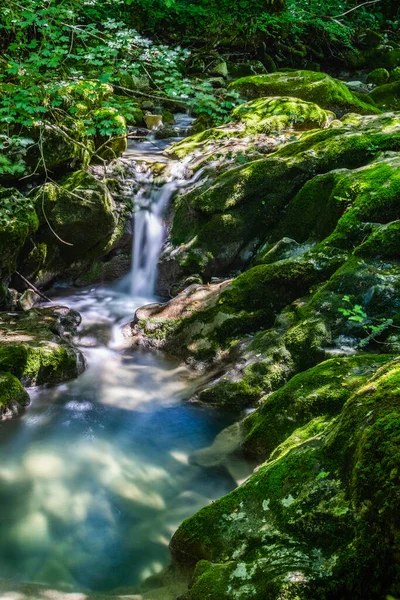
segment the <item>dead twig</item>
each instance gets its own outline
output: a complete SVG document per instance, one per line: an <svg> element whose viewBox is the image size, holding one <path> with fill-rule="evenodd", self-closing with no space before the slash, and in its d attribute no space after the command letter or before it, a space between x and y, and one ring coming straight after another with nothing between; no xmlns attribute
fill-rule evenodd
<svg viewBox="0 0 400 600"><path fill-rule="evenodd" d="M46 301L52 303L53 301L41 292L30 282L23 275L17 271L15 271L15 274L32 290L40 297Z"/></svg>

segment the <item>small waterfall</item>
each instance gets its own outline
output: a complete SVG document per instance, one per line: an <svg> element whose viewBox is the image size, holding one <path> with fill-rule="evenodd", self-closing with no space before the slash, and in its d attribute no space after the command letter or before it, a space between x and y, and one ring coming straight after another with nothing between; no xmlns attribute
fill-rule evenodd
<svg viewBox="0 0 400 600"><path fill-rule="evenodd" d="M151 298L154 293L156 282L158 261L164 240L165 230L163 218L165 210L173 194L178 186L177 181L172 181L165 184L160 188L151 187L146 198L146 190L140 191L135 200L134 230L133 259L131 275L131 292L134 297Z"/></svg>
<svg viewBox="0 0 400 600"><path fill-rule="evenodd" d="M190 166L186 160L171 160L163 153L165 148L175 141L182 139L190 132L190 125L193 119L187 115L177 115L175 123L179 137L155 141L153 137L149 137L144 141L130 145L124 156L134 169L132 182L140 185L140 190L134 194L134 230L132 267L130 275L130 292L133 297L149 302L154 295L157 278L157 267L166 234L164 220L165 212L175 191L195 184L201 177L206 168L198 169L190 179ZM167 163L168 179L163 185L155 184L149 163ZM209 167L214 165L210 162Z"/></svg>

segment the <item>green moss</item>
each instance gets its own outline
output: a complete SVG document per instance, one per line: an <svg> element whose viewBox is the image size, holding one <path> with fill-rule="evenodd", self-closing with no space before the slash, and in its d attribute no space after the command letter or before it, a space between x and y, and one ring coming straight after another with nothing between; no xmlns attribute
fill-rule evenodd
<svg viewBox="0 0 400 600"><path fill-rule="evenodd" d="M364 242L355 250L355 254L361 256L366 257L386 259L400 259L400 221L395 221L386 225L382 225L374 230L365 242Z"/></svg>
<svg viewBox="0 0 400 600"><path fill-rule="evenodd" d="M280 71L277 73L248 77L237 80L230 85L230 89L234 89L250 99L271 96L283 96L288 95L318 104L322 108L330 110L339 115L349 111L365 114L376 114L380 111L360 100L341 82L323 73L308 71Z"/></svg>
<svg viewBox="0 0 400 600"><path fill-rule="evenodd" d="M47 383L56 383L76 377L80 373L83 362L79 352L63 337L62 332L63 328L70 329L68 312L63 314L68 309L62 309L61 315L48 309L31 309L31 310L19 313L0 313L2 335L0 339L0 371L8 372L28 385L39 385Z"/></svg>
<svg viewBox="0 0 400 600"><path fill-rule="evenodd" d="M315 418L328 420L339 413L344 404L354 392L380 366L390 360L391 356L383 356L373 355L331 359L322 363L307 371L294 376L286 385L264 400L261 406L244 421L245 438L243 446L247 453L254 454L265 459L297 429L303 427L307 427Z"/></svg>
<svg viewBox="0 0 400 600"><path fill-rule="evenodd" d="M386 68L378 68L376 69L375 69L369 73L367 79L367 83L370 83L378 86L386 83L389 81L390 75Z"/></svg>
<svg viewBox="0 0 400 600"><path fill-rule="evenodd" d="M335 115L328 113L315 104L310 102L305 102L296 98L288 97L278 97L274 98L260 98L241 105L233 111L232 116L233 120L245 124L247 132L266 133L288 129L303 130L317 128L325 128Z"/></svg>
<svg viewBox="0 0 400 600"><path fill-rule="evenodd" d="M377 201L375 211L377 215L385 202L394 208L396 157L386 158L379 155L384 151L397 151L400 147L399 120L394 116L385 115L380 117L359 118L338 129L331 129L303 134L299 140L280 149L269 157L229 170L201 188L176 198L171 236L174 246L186 245L178 254L185 257L190 247L188 258L182 258L181 264L189 272L199 272L208 276L224 273L232 266L246 264L255 248L267 237L270 243L288 237L300 242L321 240L332 233L343 214L342 226L352 218L361 240L365 233L354 211L348 214L347 210L361 194L361 189L365 188L364 198L379 194L382 201ZM374 160L379 164L364 172L332 172L333 169L347 168L358 169ZM389 190L383 184L385 178L392 183ZM349 237L348 246L356 241ZM371 216L372 220L373 205L370 200Z"/></svg>
<svg viewBox="0 0 400 600"><path fill-rule="evenodd" d="M374 89L370 94L371 97L378 106L384 110L400 110L400 81L394 81L394 82L379 86Z"/></svg>
<svg viewBox="0 0 400 600"><path fill-rule="evenodd" d="M106 186L90 174L84 171L78 171L62 179L59 184L48 183L34 190L32 199L41 220L41 226L35 238L36 244L47 244L46 262L43 266L47 269L54 268L58 270L64 265L68 266L77 259L95 259L102 256L115 230L117 223L114 202Z"/></svg>
<svg viewBox="0 0 400 600"><path fill-rule="evenodd" d="M8 416L17 414L21 409L29 403L29 396L18 379L10 373L6 372L0 372L0 417Z"/></svg>
<svg viewBox="0 0 400 600"><path fill-rule="evenodd" d="M304 260L289 259L270 265L260 265L252 268L245 272L233 281L232 286L222 293L219 304L233 307L237 310L246 309L247 311L261 309L265 311L281 309L295 299L306 294L322 273L317 272L312 264Z"/></svg>
<svg viewBox="0 0 400 600"><path fill-rule="evenodd" d="M195 151L201 152L202 148L211 142L229 137L232 132L227 127L209 128L204 130L198 123L197 125L195 134L171 146L168 152L175 155L181 159Z"/></svg>
<svg viewBox="0 0 400 600"><path fill-rule="evenodd" d="M216 385L201 390L199 394L199 400L205 403L220 406L247 407L255 404L258 400L262 392L262 388L258 384L257 377L253 383L250 371L253 371L256 367L252 366L244 375L243 379L238 382L233 382L226 380L219 381Z"/></svg>
<svg viewBox="0 0 400 600"><path fill-rule="evenodd" d="M238 598L278 600L345 597L350 589L352 597L377 600L386 594L395 594L400 582L397 561L398 517L399 403L399 361L385 357L359 356L340 360L341 367L338 374L330 361L321 366L322 380L317 377L315 368L310 374L309 400L313 403L312 392L329 407L329 398L336 406L325 421L324 416L309 418L277 447L273 459L257 469L246 482L233 492L200 511L182 524L172 539L171 548L175 561L179 564L195 565L199 560L188 595L189 600L204 598ZM301 407L299 377L293 383Z"/></svg>
<svg viewBox="0 0 400 600"><path fill-rule="evenodd" d="M390 73L390 82L395 82L400 81L400 67L395 67Z"/></svg>
<svg viewBox="0 0 400 600"><path fill-rule="evenodd" d="M397 157L383 158L370 166L351 171L343 169L315 177L308 182L288 205L286 212L273 237L279 239L283 236L294 237L298 242L315 241L328 238L329 243L349 248L361 242L369 231L374 229L373 223L384 223L396 218L398 211L398 197L400 188L399 171L400 162ZM391 251L388 246L388 256ZM394 237L391 248L395 242ZM381 253L385 254L382 247Z"/></svg>
<svg viewBox="0 0 400 600"><path fill-rule="evenodd" d="M35 211L32 202L28 199L22 196L17 190L0 188L0 275L6 276L12 273L15 269L17 258L28 236L38 228L39 222Z"/></svg>

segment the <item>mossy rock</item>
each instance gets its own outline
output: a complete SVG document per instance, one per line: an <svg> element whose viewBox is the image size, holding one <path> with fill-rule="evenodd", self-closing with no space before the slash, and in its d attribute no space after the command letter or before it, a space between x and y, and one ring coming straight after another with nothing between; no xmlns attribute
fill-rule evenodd
<svg viewBox="0 0 400 600"><path fill-rule="evenodd" d="M393 46L389 44L382 44L375 48L365 49L355 49L343 52L343 56L348 66L356 70L364 68L370 69L373 68L384 68L390 71L392 69L400 64L400 52L398 48L393 48Z"/></svg>
<svg viewBox="0 0 400 600"><path fill-rule="evenodd" d="M172 244L180 248L175 258L185 271L211 276L226 273L229 268L243 268L268 234L273 242L287 236L301 243L309 237L320 239L332 232L339 218L351 203L354 186L340 184L340 174L333 173L314 181L315 175L346 167L356 169L378 159L381 151L397 151L400 147L399 115L397 113L373 117L350 117L343 123L343 127L305 133L296 141L281 148L270 156L224 172L211 183L176 198L171 233ZM179 148L183 153L199 146L208 132L187 139ZM386 172L393 172L389 165L376 168L377 180ZM296 195L311 178L312 182L301 191L297 199ZM224 129L210 130L224 136ZM351 175L342 178L349 182ZM371 169L371 188L373 176Z"/></svg>
<svg viewBox="0 0 400 600"><path fill-rule="evenodd" d="M257 60L248 60L250 61L234 62L228 62L227 64L229 77L235 79L250 76L262 74L266 74L267 70L263 63Z"/></svg>
<svg viewBox="0 0 400 600"><path fill-rule="evenodd" d="M390 73L390 82L395 82L400 81L400 67L395 67Z"/></svg>
<svg viewBox="0 0 400 600"><path fill-rule="evenodd" d="M58 173L62 169L68 171L74 169L85 168L89 163L93 150L93 143L86 133L86 127L83 121L78 118L70 118L66 117L61 127L52 127L38 123L31 126L24 131L25 136L37 143L31 145L23 159L26 164L26 174L51 172Z"/></svg>
<svg viewBox="0 0 400 600"><path fill-rule="evenodd" d="M368 379L376 370L391 358L386 355L367 355L344 358L334 358L319 364L313 368L295 376L284 386L274 393L263 400L260 407L248 417L243 422L244 439L243 446L246 452L256 456L262 460L269 458L273 451L292 435L295 430L303 427L316 418L323 417L328 421L339 413L345 403L359 386Z"/></svg>
<svg viewBox="0 0 400 600"><path fill-rule="evenodd" d="M382 259L392 260L400 260L400 221L397 220L390 223L382 225L374 229L374 230L362 244L355 249L355 254L364 257L368 257L376 259L378 257Z"/></svg>
<svg viewBox="0 0 400 600"><path fill-rule="evenodd" d="M5 279L15 270L16 266L17 258L28 236L36 231L39 225L39 221L31 200L23 196L15 189L0 188L0 277Z"/></svg>
<svg viewBox="0 0 400 600"><path fill-rule="evenodd" d="M398 199L400 191L400 182L399 175L400 161L396 154L387 158L383 155L370 165L354 170L340 169L311 179L290 202L278 227L271 237L279 239L283 236L296 237L296 242L320 241L327 237L330 244L348 248L356 246L361 243L367 234L379 227L378 223L385 224L396 219L399 210ZM378 256L396 257L397 248L394 239L385 248L381 246Z"/></svg>
<svg viewBox="0 0 400 600"><path fill-rule="evenodd" d="M193 123L193 128L194 134L171 146L168 153L181 159L193 152L201 153L203 146L211 142L228 138L237 133L230 128L225 126L216 127L212 127L213 123L207 116L199 115Z"/></svg>
<svg viewBox="0 0 400 600"><path fill-rule="evenodd" d="M385 85L381 85L375 88L370 94L370 96L379 107L386 111L391 110L400 110L400 81L395 81Z"/></svg>
<svg viewBox="0 0 400 600"><path fill-rule="evenodd" d="M68 266L76 260L101 257L110 241L117 225L117 216L114 202L106 186L86 171L78 171L61 180L59 184L47 183L32 192L32 200L35 206L41 222L41 226L35 237L35 244L47 244L47 253L43 268L52 269L59 273L61 267Z"/></svg>
<svg viewBox="0 0 400 600"><path fill-rule="evenodd" d="M53 308L33 309L24 312L6 313L0 313L1 334L0 339L0 371L10 373L27 385L40 385L48 383L55 384L78 376L83 370L84 360L81 354L71 343L65 335L66 331L73 332L80 320L79 315L73 311L63 307L51 307Z"/></svg>
<svg viewBox="0 0 400 600"><path fill-rule="evenodd" d="M379 110L357 98L343 83L323 73L308 71L281 71L271 74L242 78L230 84L230 88L238 91L245 97L252 99L270 96L290 96L318 104L321 108L329 110L340 116L349 111L357 112L363 114L378 114Z"/></svg>
<svg viewBox="0 0 400 600"><path fill-rule="evenodd" d="M246 130L250 132L263 133L269 133L286 129L302 130L324 128L335 118L335 115L322 109L316 104L289 97L277 97L275 98L259 98L241 105L232 111L232 120L241 122L246 126Z"/></svg>
<svg viewBox="0 0 400 600"><path fill-rule="evenodd" d="M5 418L19 414L23 408L29 404L29 396L19 380L13 374L6 372L0 372L0 419Z"/></svg>
<svg viewBox="0 0 400 600"><path fill-rule="evenodd" d="M388 70L383 68L377 68L379 69L375 69L369 73L367 79L367 83L370 83L377 86L383 85L389 81L390 75Z"/></svg>
<svg viewBox="0 0 400 600"><path fill-rule="evenodd" d="M311 403L301 401L301 389L292 385L301 412L313 405L319 414L318 398L327 403L322 410L334 411L321 417L312 418L313 409L308 413L306 426L296 428L275 451L271 460L259 467L249 479L233 492L201 510L182 524L174 535L170 547L176 565L192 567L193 577L187 596L189 600L244 598L250 600L280 600L284 598L326 598L343 597L350 589L352 597L377 599L388 594L396 594L400 581L396 555L399 524L397 516L399 500L396 490L399 475L396 466L399 456L399 362L388 357L362 357L344 359L338 372L326 363L322 380L312 372L302 375L308 386L304 393ZM333 382L333 400L331 408L320 387Z"/></svg>

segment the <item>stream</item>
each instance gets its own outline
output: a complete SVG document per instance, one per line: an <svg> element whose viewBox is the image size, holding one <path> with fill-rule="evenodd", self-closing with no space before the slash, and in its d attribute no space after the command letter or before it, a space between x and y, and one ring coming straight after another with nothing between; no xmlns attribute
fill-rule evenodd
<svg viewBox="0 0 400 600"><path fill-rule="evenodd" d="M234 416L188 402L197 381L186 367L155 352L121 349L118 345L120 326L133 318L136 308L146 301L152 301L159 253L163 242L162 212L178 182L170 182L158 191L143 188L139 195L141 205L135 221L135 254L133 270L128 282L82 289L56 289L57 302L79 311L83 319L75 340L86 357L88 368L78 379L58 386L30 389L32 403L21 417L0 423L0 579L10 579L16 582L42 583L61 590L107 592L120 588L135 590L149 577L161 571L170 562L168 544L173 533L182 521L203 506L233 489L238 480L225 467L203 468L190 459L194 451L211 445L217 434L234 420ZM126 153L147 153L141 144Z"/></svg>

